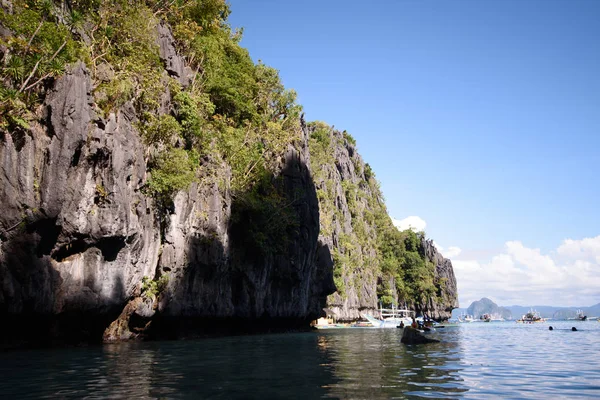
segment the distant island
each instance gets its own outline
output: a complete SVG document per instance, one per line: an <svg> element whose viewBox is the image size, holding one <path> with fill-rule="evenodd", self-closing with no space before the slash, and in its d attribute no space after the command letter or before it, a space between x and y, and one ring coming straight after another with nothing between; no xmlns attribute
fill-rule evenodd
<svg viewBox="0 0 600 400"><path fill-rule="evenodd" d="M499 306L494 302L488 298L485 297L477 301L472 302L470 306L466 309L457 309L453 311L453 318L457 318L461 315L464 314L479 318L485 314L489 315L494 319L500 320L503 319L508 320L513 319L512 314L510 310Z"/></svg>
<svg viewBox="0 0 600 400"><path fill-rule="evenodd" d="M544 306L543 305L525 306L516 305L508 306L499 306L492 300L485 297L477 301L472 302L468 308L462 308L454 309L452 313L452 318L457 318L464 314L471 315L477 318L484 314L488 314L500 317L506 320L516 319L527 313L530 309L534 309L540 313L541 317L546 318L550 318L556 320L564 320L576 318L579 309L585 315L589 317L595 317L600 316L600 303L586 307L576 307Z"/></svg>

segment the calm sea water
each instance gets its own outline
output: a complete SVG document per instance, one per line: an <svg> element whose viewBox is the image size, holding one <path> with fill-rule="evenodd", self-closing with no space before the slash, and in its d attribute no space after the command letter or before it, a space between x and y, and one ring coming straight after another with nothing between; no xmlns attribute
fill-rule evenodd
<svg viewBox="0 0 600 400"><path fill-rule="evenodd" d="M191 341L135 343L92 347L0 352L0 399L34 398L199 398L215 399L318 398L369 399L408 398L559 398L600 397L600 323L595 321L581 322L567 321L522 326L513 322L465 324L433 333L442 343L420 346L406 346L400 343L401 332L397 329L350 329L288 334L217 338ZM549 332L549 324L558 329ZM575 325L580 331L569 331Z"/></svg>

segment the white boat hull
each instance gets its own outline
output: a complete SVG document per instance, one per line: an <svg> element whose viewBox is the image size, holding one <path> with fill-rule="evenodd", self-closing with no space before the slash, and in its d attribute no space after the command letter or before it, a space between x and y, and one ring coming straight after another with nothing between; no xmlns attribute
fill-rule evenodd
<svg viewBox="0 0 600 400"><path fill-rule="evenodd" d="M375 328L396 328L403 322L405 326L410 326L413 321L409 318L387 318L383 320L378 319L368 314L363 314L363 317L369 321Z"/></svg>

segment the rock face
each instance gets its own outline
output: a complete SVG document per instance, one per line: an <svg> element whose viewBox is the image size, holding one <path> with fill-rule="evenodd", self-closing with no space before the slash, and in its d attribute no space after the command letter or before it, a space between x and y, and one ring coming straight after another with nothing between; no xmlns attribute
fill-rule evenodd
<svg viewBox="0 0 600 400"><path fill-rule="evenodd" d="M36 125L29 134L18 133L4 136L0 144L0 202L2 209L0 220L1 231L0 274L0 311L10 317L30 321L41 332L50 330L60 336L80 323L80 332L90 332L89 322L102 325L121 309L125 301L135 291L143 275L153 275L158 256L160 237L152 204L139 190L147 178L143 148L127 107L103 120L96 119L92 107L90 77L84 65L79 64L58 80L45 100L46 126ZM60 327L52 316L64 316L69 322ZM86 313L86 318L66 317ZM90 317L99 314L101 318Z"/></svg>
<svg viewBox="0 0 600 400"><path fill-rule="evenodd" d="M451 318L452 310L459 307L457 285L451 261L438 252L432 240L423 240L422 245L426 258L433 263L435 267L434 276L435 280L443 282L441 289L437 294L438 299L429 298L426 304L415 304L416 308L422 310L427 310L428 315L432 318L438 320L446 320Z"/></svg>
<svg viewBox="0 0 600 400"><path fill-rule="evenodd" d="M203 328L213 320L267 323L280 328L303 326L320 315L327 295L334 291L331 272L332 260L326 245L318 241L319 212L315 189L310 173L306 131L299 130L297 143L291 143L271 179L279 194L288 200L297 223L281 249L257 251L251 238L245 235L244 211L240 212L241 221L232 221L232 213L243 206L243 194L233 193L228 187L228 167L217 160L207 160L214 173L177 195L170 215L160 217L151 198L143 193L147 178L146 151L136 127L135 111L130 103L104 119L95 116L91 77L85 65L79 63L55 82L45 99L43 123L35 124L29 132L15 132L0 136L0 318L12 329L3 329L0 338L18 340L52 338L82 340L127 340L145 334L148 327L143 321L156 320L154 334L177 335L172 321L192 321L195 328ZM161 49L167 72L181 79L185 78L186 69L174 52L170 31L159 31ZM170 282L155 306L149 307L140 296L142 277L153 277L167 274Z"/></svg>
<svg viewBox="0 0 600 400"><path fill-rule="evenodd" d="M321 226L320 239L339 258L338 262L351 266L342 268L338 282L338 291L328 297L327 306L338 320L349 321L360 319L363 313L378 314L378 287L381 283L381 274L377 267L380 262L377 258L377 236L381 234L374 217L378 212L383 213L383 217L389 219L378 186L370 180L370 167L366 165L357 151L352 139L345 133L327 127L322 135L328 135L329 150L330 154L326 162L319 153L315 152L320 162L319 169L312 165L321 206ZM432 318L439 320L450 319L452 309L459 307L456 280L450 260L443 257L437 250L432 241L422 238L419 251L427 261L433 264L434 272L434 280L440 288L435 296L428 297L426 302L416 304L393 297L396 303L420 313L425 312ZM311 132L315 132L320 127L313 127ZM389 287L394 287L394 282L390 281Z"/></svg>
<svg viewBox="0 0 600 400"><path fill-rule="evenodd" d="M184 58L177 54L174 43L174 39L171 31L168 25L164 23L160 23L157 27L158 35L158 41L160 56L163 61L166 72L171 76L176 77L184 87L188 85L190 81L190 77L193 73L190 68L186 66Z"/></svg>
<svg viewBox="0 0 600 400"><path fill-rule="evenodd" d="M310 139L312 131L303 121L270 159L269 176L260 176L286 211L274 207L270 215L256 214L251 193L236 192L230 187L231 169L222 159L208 155L200 161L202 173L188 189L175 194L168 208L156 203L148 188L149 164L154 148L144 143L139 131L139 104L130 101L117 107L115 112L100 111L102 91L94 92L95 86L116 79L114 67L101 61L90 70L81 62L76 62L61 78L45 80L46 88L38 90L43 102L30 129L21 128L0 133L0 318L9 329L0 329L0 340L129 340L147 336L170 337L209 331L215 326L236 329L277 330L307 326L328 305L343 319L357 319L363 311L372 312L377 308L377 273L359 265L368 265L377 257L373 242L352 245L352 235L374 236L373 224L356 225L356 221L366 219L373 206L384 202L379 193L366 184L370 172L356 151L355 145L342 132L333 132L332 162L325 164L318 179L311 166ZM191 85L193 73L176 50L170 26L159 22L155 41L164 71L158 62L158 80L164 83L158 114L171 112L173 103L168 81L173 77L184 87ZM436 277L446 280L447 286L440 295L443 300L415 306L433 310L433 317L443 318L456 303L456 284L450 263L424 244L429 258L436 263ZM338 277L347 290L343 291L334 285L334 257L350 257L359 266ZM322 223L320 194L328 181L329 204L336 212L327 214L327 224ZM141 283L146 279L156 283L164 277L165 286L158 294ZM277 232L276 238L260 236L262 228ZM10 32L0 26L0 36L10 36ZM359 186L363 196L350 195ZM11 2L1 2L5 10Z"/></svg>
<svg viewBox="0 0 600 400"><path fill-rule="evenodd" d="M161 297L159 329L168 330L182 321L197 330L199 322L228 319L243 326L259 321L267 326L276 318L300 326L319 316L325 304L326 296L334 290L331 272L331 258L317 239L319 230L318 207L315 189L309 172L306 133L301 136L300 151L290 145L272 179L275 186L293 206L299 225L289 235L283 251L278 254L260 248L251 235L246 233L248 226L243 212L239 221L231 221L231 215L236 213L236 208L243 206L243 195L233 196L229 188L220 190L217 178L227 176L227 167L215 165L214 179L195 185L186 193L180 193L175 199L175 212L170 217L159 265L162 273L168 273L170 277L167 293ZM179 325L179 330L187 330Z"/></svg>
<svg viewBox="0 0 600 400"><path fill-rule="evenodd" d="M117 319L111 323L109 327L104 332L102 339L106 343L126 341L139 338L147 332L152 322L152 317L156 314L155 307L156 303L155 298L141 297L137 297L127 304Z"/></svg>
<svg viewBox="0 0 600 400"><path fill-rule="evenodd" d="M354 144L347 141L341 132L332 129L333 153L332 162L323 165L316 181L317 188L323 192L329 191L333 195L327 199L334 211L329 211L333 216L330 229L322 229L320 236L320 241L333 251L344 248L343 241L351 237L354 232L352 208L363 211L371 209L367 199L376 197L367 186L362 186L366 196L356 199L351 199L347 196L345 188L350 185L358 186L366 181L364 174L364 163L361 157L357 152ZM344 289L329 296L327 307L333 311L338 320L354 321L361 318L361 313L374 313L377 308L377 277L370 268L360 268L355 270L347 271L342 276ZM376 255L374 248L354 243L356 256L359 263L366 265L372 264ZM374 227L366 225L367 235L374 235ZM355 203L350 206L351 200Z"/></svg>

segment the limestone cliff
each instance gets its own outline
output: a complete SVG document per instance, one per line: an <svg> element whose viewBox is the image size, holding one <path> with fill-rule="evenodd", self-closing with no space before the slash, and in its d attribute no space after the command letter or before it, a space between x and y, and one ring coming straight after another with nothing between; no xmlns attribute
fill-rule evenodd
<svg viewBox="0 0 600 400"><path fill-rule="evenodd" d="M252 61L227 23L228 5L222 0L186 3L142 2L32 2L22 1L3 2L0 11L0 82L0 299L0 319L12 328L0 331L0 338L15 340L125 340L143 337L173 337L210 331L283 329L305 327L329 306L343 319L357 319L363 311L373 312L380 300L395 301L444 319L456 302L456 284L451 265L425 239L397 231L391 224L374 173L361 159L351 136L316 123L305 124L293 92L284 89L275 70Z"/></svg>
<svg viewBox="0 0 600 400"><path fill-rule="evenodd" d="M429 297L425 304L415 304L416 308L427 311L432 318L442 320L451 318L452 310L459 307L458 298L457 284L451 261L438 252L432 241L423 239L422 244L424 255L435 267L435 273L434 280L439 283L436 297Z"/></svg>
<svg viewBox="0 0 600 400"><path fill-rule="evenodd" d="M247 228L261 215L246 203L251 201L243 191L232 191L230 166L220 158L207 156L202 160L203 170L189 189L174 194L173 201L164 209L147 190L153 149L146 144L139 129L140 113L131 101L102 117L97 107L99 92L95 86L105 78L98 67L94 76L82 61L69 66L66 73L53 81L28 128L0 133L0 317L3 321L2 337L16 339L48 339L99 340L112 320L116 320L104 334L105 341L131 339L146 331L152 318L156 335L173 334L173 320L192 322L195 328L206 328L209 320L219 319L225 324L243 326L252 321L279 328L305 326L322 313L326 296L334 290L331 274L332 262L327 247L318 242L319 214L315 188L310 175L306 133L299 124L274 167L262 179L286 206L286 215L295 223L283 227L285 236L275 248L260 248ZM177 55L169 28L158 24L159 54L165 65L164 76L173 76L186 86L189 82L183 59ZM144 277L151 279L168 276L168 285L159 293L144 294ZM161 108L166 113L173 99L165 84Z"/></svg>
<svg viewBox="0 0 600 400"><path fill-rule="evenodd" d="M393 226L387 212L379 186L369 165L364 163L357 151L355 141L348 133L335 130L322 123L311 124L311 147L312 163L321 209L321 240L329 246L334 256L337 292L328 297L328 307L339 320L358 320L362 313L375 313L381 302L388 307L393 303L398 307L404 307L426 313L433 318L441 320L450 318L452 309L458 307L456 281L450 260L444 258L430 241L420 235L411 249L406 247L411 238L417 239L413 232L399 233ZM419 273L419 281L430 281L428 287L402 282L414 280L414 273Z"/></svg>
<svg viewBox="0 0 600 400"><path fill-rule="evenodd" d="M98 326L114 318L128 300L139 295L142 278L163 272L171 275L167 291L162 295L159 310L163 316L207 317L274 318L296 319L301 324L319 315L326 295L332 291L330 263L318 257L319 247L317 240L319 225L317 198L308 168L307 142L300 136L300 151L290 144L272 180L292 204L299 223L281 254L257 254L251 239L243 236L244 222L231 223L231 211L240 204L227 187L220 187L218 181L227 175L227 166L215 165L215 173L177 195L162 238L160 223L151 199L144 195L142 189L147 178L144 148L134 124L135 114L128 106L104 120L94 117L90 95L90 77L84 65L79 64L57 81L45 102L47 126L37 125L27 135L4 135L0 147L0 192L2 237L0 260L0 310L9 317L30 318L38 331L51 330L60 335L72 324L85 324L99 314ZM63 328L58 321L70 314L78 317L87 315L82 321L70 320ZM81 325L83 332L93 328ZM49 326L42 326L50 318Z"/></svg>

